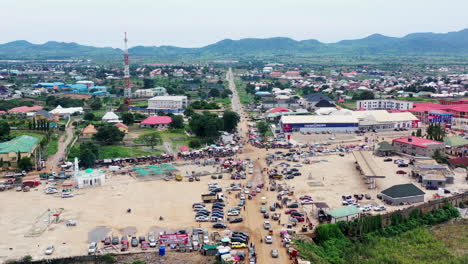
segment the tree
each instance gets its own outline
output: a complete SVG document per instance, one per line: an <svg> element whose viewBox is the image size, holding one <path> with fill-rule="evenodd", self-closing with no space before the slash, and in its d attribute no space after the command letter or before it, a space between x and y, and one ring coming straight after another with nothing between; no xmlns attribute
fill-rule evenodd
<svg viewBox="0 0 468 264"><path fill-rule="evenodd" d="M205 111L202 115L198 114L193 114L189 124L191 131L197 136L203 138L208 138L212 140L216 139L220 136L220 132L223 128L223 120L216 115Z"/></svg>
<svg viewBox="0 0 468 264"><path fill-rule="evenodd" d="M439 124L430 124L426 130L428 140L429 139L438 141L442 141L445 136L445 132L441 125Z"/></svg>
<svg viewBox="0 0 468 264"><path fill-rule="evenodd" d="M419 127L416 132L416 136L419 137L423 136L422 135L422 131Z"/></svg>
<svg viewBox="0 0 468 264"><path fill-rule="evenodd" d="M97 133L94 135L94 139L100 142L100 143L108 145L116 143L122 141L124 136L125 136L125 133L119 130L116 126L110 125L105 125L103 126L102 126L97 129Z"/></svg>
<svg viewBox="0 0 468 264"><path fill-rule="evenodd" d="M265 136L269 129L269 124L264 121L259 121L261 122L257 122L256 126L259 133L263 136Z"/></svg>
<svg viewBox="0 0 468 264"><path fill-rule="evenodd" d="M95 115L93 113L89 112L87 112L86 114L85 112L84 118L83 116L84 120L92 121L95 120Z"/></svg>
<svg viewBox="0 0 468 264"><path fill-rule="evenodd" d="M224 130L228 132L231 132L235 130L240 120L240 117L238 113L231 111L225 111L223 115L223 118Z"/></svg>
<svg viewBox="0 0 468 264"><path fill-rule="evenodd" d="M89 149L84 149L82 152L80 149L79 164L80 166L84 168L90 168L94 166L95 164L96 159L96 155Z"/></svg>
<svg viewBox="0 0 468 264"><path fill-rule="evenodd" d="M374 93L371 91L366 91L366 90L354 94L352 98L354 100L370 100L375 98Z"/></svg>
<svg viewBox="0 0 468 264"><path fill-rule="evenodd" d="M153 88L154 86L154 80L152 79L143 79L143 87L146 88Z"/></svg>
<svg viewBox="0 0 468 264"><path fill-rule="evenodd" d="M22 170L28 170L32 169L32 162L30 157L24 157L18 160L18 162L17 167Z"/></svg>
<svg viewBox="0 0 468 264"><path fill-rule="evenodd" d="M98 99L96 99L90 104L90 108L93 110L98 110L102 108L102 104L100 99L96 98Z"/></svg>
<svg viewBox="0 0 468 264"><path fill-rule="evenodd" d="M99 146L91 142L85 142L80 145L80 154L87 150L88 150L94 154L97 159L99 156Z"/></svg>
<svg viewBox="0 0 468 264"><path fill-rule="evenodd" d="M131 113L127 113L129 112L122 114L122 119L124 124L127 125L132 125L134 122L134 115Z"/></svg>
<svg viewBox="0 0 468 264"><path fill-rule="evenodd" d="M0 137L4 137L9 135L10 133L10 127L8 123L9 122L3 121L1 121L0 124Z"/></svg>
<svg viewBox="0 0 468 264"><path fill-rule="evenodd" d="M439 163L444 163L448 164L448 160L447 156L443 155L439 149L437 149L436 151L435 149L433 156L431 157Z"/></svg>
<svg viewBox="0 0 468 264"><path fill-rule="evenodd" d="M161 136L159 132L150 132L152 133L145 134L139 137L139 141L146 145L147 146L151 146L151 149L154 149L154 146L162 144L163 141Z"/></svg>
<svg viewBox="0 0 468 264"><path fill-rule="evenodd" d="M172 121L169 125L170 128L173 129L180 129L184 128L184 121L182 116L178 115L174 115L173 117L172 115Z"/></svg>
<svg viewBox="0 0 468 264"><path fill-rule="evenodd" d="M201 141L198 139L191 139L193 140L189 141L189 147L193 149L197 149L201 147Z"/></svg>
<svg viewBox="0 0 468 264"><path fill-rule="evenodd" d="M209 91L208 96L211 97L219 97L220 95L220 91L217 89L215 88L213 88Z"/></svg>

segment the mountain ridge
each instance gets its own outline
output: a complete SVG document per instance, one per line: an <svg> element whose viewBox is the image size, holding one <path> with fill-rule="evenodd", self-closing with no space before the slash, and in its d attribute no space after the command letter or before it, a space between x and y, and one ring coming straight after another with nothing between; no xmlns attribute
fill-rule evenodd
<svg viewBox="0 0 468 264"><path fill-rule="evenodd" d="M286 37L258 38L246 38L237 40L225 39L199 48L187 48L168 45L158 46L136 46L129 49L130 55L134 57L157 57L164 58L187 57L206 57L227 58L249 56L279 56L283 55L296 56L340 55L463 55L468 57L468 29L445 33L437 33L425 32L408 34L402 37L391 37L376 33L360 39L344 40L333 43L324 43L315 39L297 40ZM92 58L121 56L123 52L121 49L109 47L97 47L70 42L50 41L40 44L34 44L25 40L17 40L0 45L0 59L39 59L48 58L52 59L65 58Z"/></svg>

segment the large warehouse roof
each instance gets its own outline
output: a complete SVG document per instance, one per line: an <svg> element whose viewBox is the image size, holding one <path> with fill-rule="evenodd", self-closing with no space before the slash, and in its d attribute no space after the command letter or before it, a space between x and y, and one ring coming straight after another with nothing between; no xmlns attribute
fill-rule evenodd
<svg viewBox="0 0 468 264"><path fill-rule="evenodd" d="M298 124L319 123L358 123L358 119L352 116L341 115L331 116L327 116L307 115L304 115L300 116L282 116L280 121L284 124Z"/></svg>
<svg viewBox="0 0 468 264"><path fill-rule="evenodd" d="M411 183L409 184L405 184L395 185L387 189L382 191L381 193L393 198L397 198L410 197L415 196L424 195L425 193L413 184Z"/></svg>
<svg viewBox="0 0 468 264"><path fill-rule="evenodd" d="M366 111L354 111L352 115L360 120L368 120L368 121L372 120L380 123L381 122L395 122L412 121L419 120L412 113L408 112L404 112L390 113L385 110L370 110Z"/></svg>

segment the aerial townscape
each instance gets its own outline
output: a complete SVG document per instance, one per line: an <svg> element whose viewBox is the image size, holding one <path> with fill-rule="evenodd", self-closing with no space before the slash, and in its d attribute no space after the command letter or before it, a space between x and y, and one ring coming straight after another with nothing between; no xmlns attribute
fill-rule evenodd
<svg viewBox="0 0 468 264"><path fill-rule="evenodd" d="M466 23L468 4L459 2L452 20L443 33L409 33L404 21L398 22L396 38L373 33L350 40L320 42L311 38L310 28L298 35L277 29L303 40L277 36L261 19L239 11L249 22L219 22L219 26L237 28L212 32L200 30L205 26L215 30L212 20L184 20L185 11L163 3L161 16L175 15L189 26L185 35L177 23L158 20L157 29L147 29L136 13L126 22L111 14L106 15L113 23L95 20L93 28L86 27L88 22L63 21L66 30L53 23L49 31L14 33L23 30L23 9L16 6L6 18L16 18L16 24L0 40L0 109L0 263L60 263L205 264L418 263L468 263L468 30L454 26ZM165 35L179 43L195 43L204 37L206 45L156 46L148 44ZM59 16L75 7L46 0L44 4ZM200 6L183 6L203 13L215 4L201 1ZM79 45L89 29L89 36L109 40ZM243 36L238 40L226 39L211 44L211 36ZM45 33L47 39L67 39L36 44L19 38L42 41ZM143 18L150 17L141 8L128 3L129 11L138 10ZM320 1L325 14L334 3ZM89 10L104 8L97 3L87 2ZM439 12L437 6L428 3L427 12ZM302 17L299 7L287 6L283 11L294 10ZM31 15L45 11L45 6L37 6ZM352 27L333 32L338 38ZM113 31L128 23L129 31ZM37 21L38 28L49 23L47 19ZM344 25L350 21L341 20L330 26ZM389 25L377 23L370 31ZM204 13L218 21L220 15ZM200 29L196 37L187 31ZM304 5L312 8L316 4L305 1ZM252 8L264 6L252 2ZM245 38L254 35L269 38ZM65 34L76 29L77 34Z"/></svg>

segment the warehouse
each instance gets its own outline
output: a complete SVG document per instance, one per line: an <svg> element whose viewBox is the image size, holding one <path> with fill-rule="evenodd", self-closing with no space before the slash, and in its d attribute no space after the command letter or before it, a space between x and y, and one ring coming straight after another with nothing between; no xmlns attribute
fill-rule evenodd
<svg viewBox="0 0 468 264"><path fill-rule="evenodd" d="M280 120L280 126L283 132L329 132L334 133L353 132L358 129L359 122L355 117L351 116L338 115L334 116L325 116L305 115L303 116L282 116Z"/></svg>
<svg viewBox="0 0 468 264"><path fill-rule="evenodd" d="M411 183L409 184L405 184L395 185L389 188L384 190L381 192L382 200L388 204L397 205L401 205L407 203L413 203L424 202L424 197L425 193L413 184Z"/></svg>

